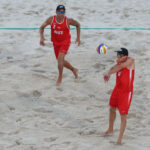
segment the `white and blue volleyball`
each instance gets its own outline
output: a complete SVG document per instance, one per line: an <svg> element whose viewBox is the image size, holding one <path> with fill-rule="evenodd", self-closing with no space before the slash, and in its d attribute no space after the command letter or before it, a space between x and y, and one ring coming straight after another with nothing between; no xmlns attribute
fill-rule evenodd
<svg viewBox="0 0 150 150"><path fill-rule="evenodd" d="M106 44L102 43L103 44L98 45L96 48L97 53L100 54L106 54L107 50L107 48L108 48Z"/></svg>

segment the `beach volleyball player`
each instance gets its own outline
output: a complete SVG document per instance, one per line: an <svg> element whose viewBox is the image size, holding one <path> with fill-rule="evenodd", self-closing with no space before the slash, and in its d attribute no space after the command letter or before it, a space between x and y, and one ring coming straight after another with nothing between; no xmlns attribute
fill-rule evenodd
<svg viewBox="0 0 150 150"><path fill-rule="evenodd" d="M58 64L59 75L57 81L57 85L60 85L62 81L63 73L63 67L65 67L73 72L75 78L78 78L78 69L72 66L69 62L65 60L65 56L67 53L69 49L71 41L70 26L71 25L76 27L77 31L77 35L76 42L78 45L79 47L80 43L80 23L75 20L71 18L67 18L65 15L66 10L64 5L58 5L56 9L56 15L52 16L51 16L41 25L40 30L40 45L44 46L45 45L44 42L45 38L44 37L44 28L49 25L51 26L51 40L53 43L54 50L55 54Z"/></svg>
<svg viewBox="0 0 150 150"><path fill-rule="evenodd" d="M120 133L117 142L115 143L119 145L122 143L122 139L126 126L126 121L128 112L131 102L133 91L134 72L135 68L134 59L128 56L128 50L125 48L121 48L117 51L117 62L104 76L104 80L107 81L110 79L111 74L117 73L116 74L116 84L112 93L109 104L110 105L109 122L109 126L107 130L104 134L105 135L110 135L113 133L113 129L114 123L116 116L116 108L118 108L121 118Z"/></svg>

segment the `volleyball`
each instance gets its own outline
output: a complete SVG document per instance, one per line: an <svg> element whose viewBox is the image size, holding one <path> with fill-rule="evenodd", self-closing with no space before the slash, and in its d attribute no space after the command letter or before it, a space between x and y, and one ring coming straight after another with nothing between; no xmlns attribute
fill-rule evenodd
<svg viewBox="0 0 150 150"><path fill-rule="evenodd" d="M108 48L106 44L102 43L103 44L98 45L96 48L97 53L100 54L106 54L107 50L107 48Z"/></svg>

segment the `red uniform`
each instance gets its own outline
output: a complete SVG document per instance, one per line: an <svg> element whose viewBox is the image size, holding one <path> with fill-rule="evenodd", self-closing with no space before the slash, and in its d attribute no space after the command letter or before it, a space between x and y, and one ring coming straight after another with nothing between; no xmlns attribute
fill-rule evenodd
<svg viewBox="0 0 150 150"><path fill-rule="evenodd" d="M66 54L67 54L67 52L69 48L71 42L71 38L70 29L67 24L67 17L65 16L63 21L62 23L58 23L56 19L56 15L55 17L54 15L53 20L51 24L51 41L53 42L55 54L56 58L58 58L59 51L60 52Z"/></svg>
<svg viewBox="0 0 150 150"><path fill-rule="evenodd" d="M110 106L113 107L117 107L121 115L122 114L128 114L128 112L131 102L133 91L134 72L134 69L122 68L124 69L122 69L116 73L116 85L114 89L110 98Z"/></svg>

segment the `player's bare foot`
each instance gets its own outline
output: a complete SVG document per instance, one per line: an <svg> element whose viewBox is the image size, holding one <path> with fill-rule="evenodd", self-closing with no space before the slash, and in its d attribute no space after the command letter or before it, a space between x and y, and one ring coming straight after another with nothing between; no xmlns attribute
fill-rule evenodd
<svg viewBox="0 0 150 150"><path fill-rule="evenodd" d="M73 73L75 77L76 80L78 77L78 69L77 68L73 68Z"/></svg>
<svg viewBox="0 0 150 150"><path fill-rule="evenodd" d="M108 136L112 136L113 135L113 131L107 130L107 131L101 134L101 136L105 136L103 137Z"/></svg>
<svg viewBox="0 0 150 150"><path fill-rule="evenodd" d="M57 80L56 85L59 86L62 82L62 76L59 76Z"/></svg>
<svg viewBox="0 0 150 150"><path fill-rule="evenodd" d="M122 143L120 139L118 139L118 142L117 140L116 145L121 145Z"/></svg>

